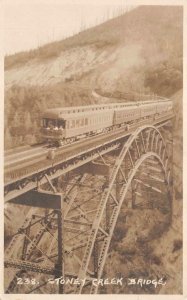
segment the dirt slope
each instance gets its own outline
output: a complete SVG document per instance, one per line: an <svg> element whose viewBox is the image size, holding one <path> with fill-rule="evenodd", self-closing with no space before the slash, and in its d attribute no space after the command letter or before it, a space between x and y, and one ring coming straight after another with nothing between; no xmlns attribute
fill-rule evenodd
<svg viewBox="0 0 187 300"><path fill-rule="evenodd" d="M60 82L75 81L107 90L123 89L123 85L127 89L131 88L136 89L142 88L144 76L140 68L153 65L168 59L173 55L180 56L181 52L182 37L181 33L182 23L182 10L178 7L174 8L165 6L161 7L142 6L137 8L130 12L107 22L94 28L92 28L63 41L47 45L38 49L5 58L5 85L7 89L14 85L18 85L25 86L29 85L50 86ZM132 76L132 71L134 75L132 80Z"/></svg>

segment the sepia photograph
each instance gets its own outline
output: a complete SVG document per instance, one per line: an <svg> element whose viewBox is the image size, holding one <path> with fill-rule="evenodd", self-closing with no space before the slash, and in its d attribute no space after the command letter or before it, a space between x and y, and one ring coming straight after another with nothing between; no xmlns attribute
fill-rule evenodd
<svg viewBox="0 0 187 300"><path fill-rule="evenodd" d="M67 294L126 295L127 299L131 295L183 295L183 97L183 62L184 4L153 3L140 4L136 1L113 0L75 0L69 1L61 0L7 0L3 2L4 20L4 174L3 188L4 192L3 209L4 213L3 281L3 294L6 300L7 294L22 294L23 298L25 294L42 295Z"/></svg>

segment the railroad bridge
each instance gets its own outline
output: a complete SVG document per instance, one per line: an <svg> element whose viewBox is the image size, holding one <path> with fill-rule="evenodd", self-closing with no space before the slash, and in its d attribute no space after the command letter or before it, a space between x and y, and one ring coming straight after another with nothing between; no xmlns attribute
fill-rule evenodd
<svg viewBox="0 0 187 300"><path fill-rule="evenodd" d="M119 214L123 206L124 225L131 212L146 210L153 214L159 213L162 217L162 222L166 227L170 224L172 215L172 140L168 141L162 133L166 126L172 126L172 115L168 114L156 119L148 119L132 125L128 130L120 129L83 140L54 150L54 156L47 157L48 149L40 147L31 151L26 149L21 153L7 154L5 158L5 203L9 203L19 205L21 210L25 205L28 209L26 217L21 226L12 238L5 250L5 293L57 293L74 294L87 293L94 294L99 293L98 286L93 284L94 280L101 279ZM21 284L26 280L28 284Z"/></svg>

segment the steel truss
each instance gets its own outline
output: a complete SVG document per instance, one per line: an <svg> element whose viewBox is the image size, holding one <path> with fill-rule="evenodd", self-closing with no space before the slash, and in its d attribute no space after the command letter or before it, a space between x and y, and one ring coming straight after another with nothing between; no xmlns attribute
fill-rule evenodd
<svg viewBox="0 0 187 300"><path fill-rule="evenodd" d="M51 293L89 293L94 294L98 293L98 287L92 284L95 279L99 280L102 275L114 230L122 205L127 209L158 209L163 212L167 223L171 223L172 207L171 203L172 181L170 163L166 145L162 136L158 129L153 126L143 126L135 131L128 139L121 141L120 146L112 148L111 152L103 153L98 152L93 161L80 166L78 169L60 177L56 185L48 178L48 185L55 195L59 190L62 194L63 204L61 209L49 209L40 216L36 217L37 213L41 214L41 208L34 212L32 207L29 216L8 247L5 254L5 267L10 268L21 269L14 273L7 287L7 293L20 292L15 285L17 276L31 272L37 273L38 278L42 278L38 287L31 288L26 292ZM58 286L49 284L46 279L49 275L54 277L61 277L69 282ZM17 258L14 254L14 249L20 245L22 240L22 252ZM80 282L73 282L74 278ZM48 247L46 252L46 243Z"/></svg>

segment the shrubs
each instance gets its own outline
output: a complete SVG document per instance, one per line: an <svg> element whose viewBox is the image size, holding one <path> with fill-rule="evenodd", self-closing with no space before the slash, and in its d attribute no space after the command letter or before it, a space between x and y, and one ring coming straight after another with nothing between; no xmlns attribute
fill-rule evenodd
<svg viewBox="0 0 187 300"><path fill-rule="evenodd" d="M176 59L175 61L170 61L172 62L165 61L159 64L155 67L151 69L147 70L145 78L145 86L150 88L152 92L156 93L157 94L161 94L162 96L166 96L168 97L172 95L182 88L183 82L182 77L183 79L182 67L179 60Z"/></svg>

